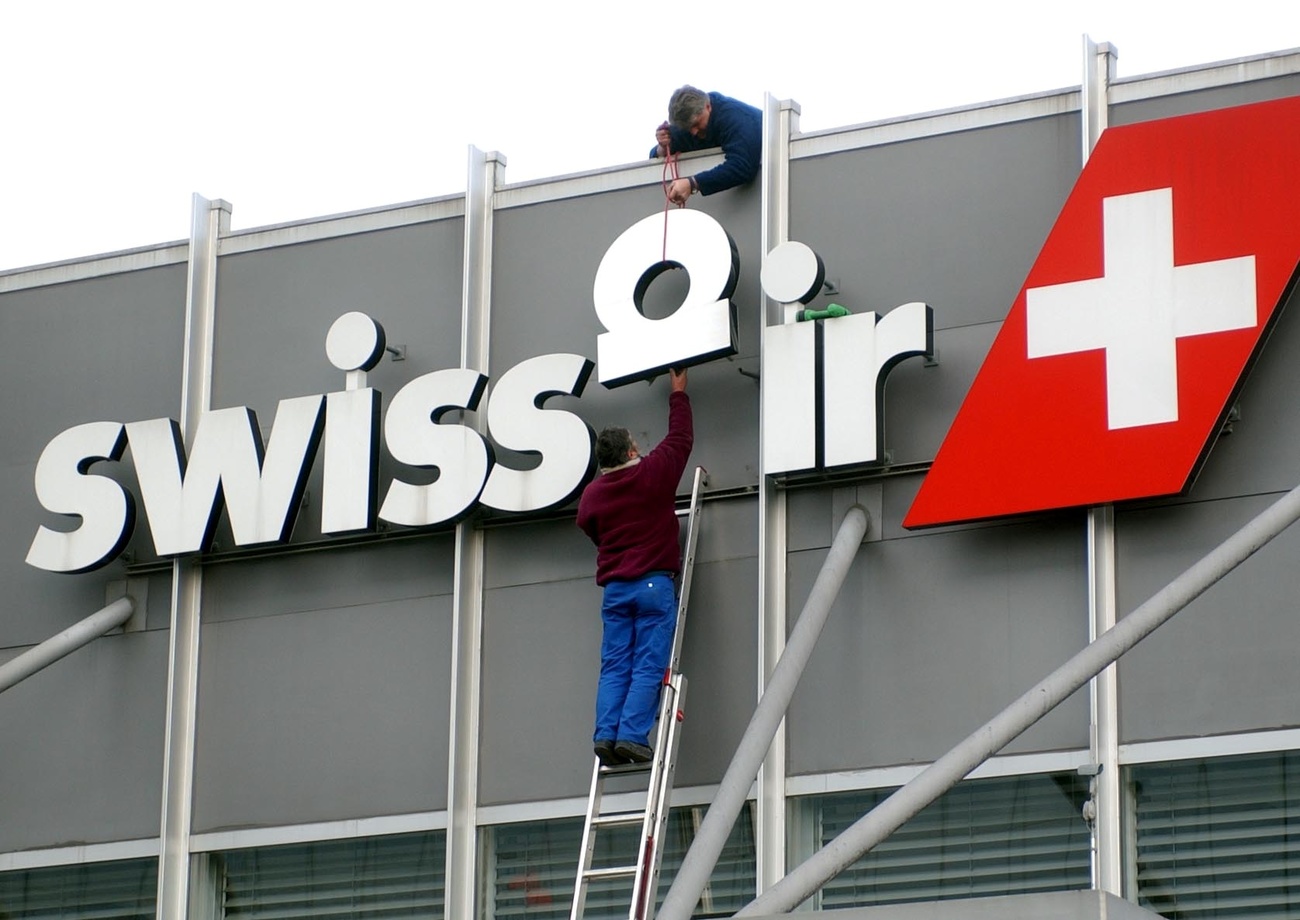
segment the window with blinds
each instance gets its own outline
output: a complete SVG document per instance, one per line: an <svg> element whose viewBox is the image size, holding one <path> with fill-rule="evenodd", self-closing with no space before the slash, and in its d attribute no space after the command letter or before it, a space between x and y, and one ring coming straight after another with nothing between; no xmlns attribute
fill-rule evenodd
<svg viewBox="0 0 1300 920"><path fill-rule="evenodd" d="M0 873L0 920L51 918L65 920L154 920L157 880L157 859L141 859L104 863L92 863Z"/></svg>
<svg viewBox="0 0 1300 920"><path fill-rule="evenodd" d="M967 781L955 787L821 889L819 908L828 909L895 903L1086 889L1091 886L1091 836L1080 811L1088 795L1087 780L1072 773ZM813 841L827 844L894 791L887 789L811 797L801 800L802 818L811 823Z"/></svg>
<svg viewBox="0 0 1300 920"><path fill-rule="evenodd" d="M268 920L327 918L331 920L362 920L366 918L442 918L444 908L445 834L440 831L423 833L231 851L217 856L221 867L223 917Z"/></svg>
<svg viewBox="0 0 1300 920"><path fill-rule="evenodd" d="M489 857L483 920L509 920L526 917L532 920L568 920L581 844L582 818L576 818L494 826L486 829ZM747 807L735 824L693 917L731 916L755 897L755 853L751 812ZM702 807L679 807L670 813L657 898L661 903L687 851L706 809ZM626 920L630 904L630 882L621 881L590 885L587 896L585 916L594 920L605 918ZM639 841L639 828L605 830L597 835L593 868L629 864Z"/></svg>
<svg viewBox="0 0 1300 920"><path fill-rule="evenodd" d="M1300 915L1300 752L1280 753L1136 766L1129 770L1136 810L1136 875L1139 904L1170 918L1294 918Z"/></svg>

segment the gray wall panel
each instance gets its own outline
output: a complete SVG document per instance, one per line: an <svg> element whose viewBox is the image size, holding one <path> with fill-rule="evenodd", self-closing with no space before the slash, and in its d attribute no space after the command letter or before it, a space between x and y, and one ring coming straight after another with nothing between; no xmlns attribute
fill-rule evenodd
<svg viewBox="0 0 1300 920"><path fill-rule="evenodd" d="M208 623L331 608L362 608L378 603L451 594L454 546L452 537L440 535L347 548L343 547L317 552L249 560L206 568L204 582L203 619Z"/></svg>
<svg viewBox="0 0 1300 920"><path fill-rule="evenodd" d="M601 632L600 590L590 577L566 580L488 590L484 602L483 649L482 744L480 752L480 802L487 805L585 794L592 764L591 737Z"/></svg>
<svg viewBox="0 0 1300 920"><path fill-rule="evenodd" d="M805 242L824 258L828 277L838 281L840 293L828 298L856 312L885 312L905 302L924 300L934 308L937 329L1003 320L1078 174L1080 142L1077 116L1061 115L794 161L791 165L791 238Z"/></svg>
<svg viewBox="0 0 1300 920"><path fill-rule="evenodd" d="M787 491L787 551L793 555L808 549L824 549L830 545L840 522L835 520L832 508L833 490L819 487L810 487ZM880 522L872 520L869 526L878 528Z"/></svg>
<svg viewBox="0 0 1300 920"><path fill-rule="evenodd" d="M491 365L496 376L528 357L555 352L575 352L596 360L596 338L602 331L592 304L592 286L601 258L619 234L642 218L662 212L663 199L658 185L582 198L507 209L496 213L492 317ZM736 369L757 372L759 297L759 194L753 186L692 200L692 206L717 218L737 242L741 272L733 300L739 312L740 357L691 369L690 383L698 440L693 461L709 468L715 489L756 482L758 387ZM578 405L566 403L597 431L610 424L628 427L645 447L662 436L666 422L667 379L608 390L599 384L596 371ZM646 313L653 317L666 315L677 307L671 297L684 289L679 280L666 275L655 281L647 294Z"/></svg>
<svg viewBox="0 0 1300 920"><path fill-rule="evenodd" d="M495 527L486 532L484 582L488 589L528 584L594 578L595 561L594 548L587 536L578 528L573 517L566 517L556 520Z"/></svg>
<svg viewBox="0 0 1300 920"><path fill-rule="evenodd" d="M688 681L680 760L676 773L677 786L685 786L719 782L732 758L757 703L756 651L758 647L757 610L758 561L751 556L696 566L682 656L682 671Z"/></svg>
<svg viewBox="0 0 1300 920"><path fill-rule="evenodd" d="M939 757L1087 643L1084 549L1081 530L1061 524L1044 523L954 532L867 544L861 547L791 706L789 721L790 772L806 773L928 761ZM1008 752L1086 747L1088 727L1086 692L1074 696L1010 746ZM826 555L822 550L793 554L789 565L792 626Z"/></svg>
<svg viewBox="0 0 1300 920"><path fill-rule="evenodd" d="M758 552L758 502L750 497L729 500L705 502L702 514L696 555L697 566L709 562L756 557Z"/></svg>
<svg viewBox="0 0 1300 920"><path fill-rule="evenodd" d="M127 422L175 414L179 407L185 300L185 266L170 266L0 295L0 389L14 397L0 402L0 473L0 508L6 524L0 536L0 582L5 588L7 611L0 624L0 647L37 643L103 606L105 581L122 577L123 566L115 562L92 576L58 575L28 566L24 560L39 525L70 531L78 522L44 511L34 493L34 471L42 451L52 438L74 425L98 421ZM129 452L123 462L95 464L93 472L117 479L138 495ZM138 557L152 555L147 524L137 500L137 523L128 551Z"/></svg>
<svg viewBox="0 0 1300 920"><path fill-rule="evenodd" d="M884 445L894 464L933 460L1001 326L1000 322L938 330L935 335L938 366L927 366L923 359L915 358L904 361L890 373L885 391L885 410L883 415ZM1007 424L1016 424L1016 420L1008 417Z"/></svg>
<svg viewBox="0 0 1300 920"><path fill-rule="evenodd" d="M127 422L172 414L179 410L186 294L184 265L107 276L78 282L0 294L0 391L14 396L0 405L0 419L6 436L0 440L0 462L35 463L48 440L64 430L80 423L103 420Z"/></svg>
<svg viewBox="0 0 1300 920"><path fill-rule="evenodd" d="M105 586L109 580L124 578L125 567L120 560L93 574L75 575L52 573L27 565L24 559L40 524L56 529L70 529L73 525L58 516L46 513L37 501L33 485L35 468L34 464L0 465L0 507L6 511L0 517L5 523L0 529L0 583L4 588L4 605L0 620L0 648L31 645L43 641L104 606Z"/></svg>
<svg viewBox="0 0 1300 920"><path fill-rule="evenodd" d="M1292 526L1119 661L1121 742L1233 732L1300 725L1300 672L1295 665L1295 649L1300 646L1300 617L1296 617L1300 583L1295 561L1300 551L1300 530ZM1171 507L1117 512L1116 529L1119 554L1119 611L1129 613L1280 496L1263 495L1222 501L1190 503Z"/></svg>
<svg viewBox="0 0 1300 920"><path fill-rule="evenodd" d="M426 372L459 365L463 221L454 219L222 257L218 262L213 406L249 405L259 412L260 421L268 428L280 398L344 389L344 374L330 364L323 349L330 325L345 312L360 309L383 324L389 343L407 345L407 361L397 363L386 357L371 375L370 383L390 397L401 385Z"/></svg>
<svg viewBox="0 0 1300 920"><path fill-rule="evenodd" d="M159 833L168 636L164 630L105 636L0 694L0 735L5 741L0 767L0 852L154 837ZM17 650L0 652L0 662L10 660Z"/></svg>
<svg viewBox="0 0 1300 920"><path fill-rule="evenodd" d="M485 603L480 800L488 805L585 794L590 777L592 720L599 668L601 591L590 577L489 590ZM689 680L678 786L719 781L753 710L756 679L754 667L756 590L756 565L752 557L696 566L681 668Z"/></svg>
<svg viewBox="0 0 1300 920"><path fill-rule="evenodd" d="M1109 114L1109 124L1116 126L1268 100L1300 95L1300 75L1289 75L1250 83L1162 96L1111 106Z"/></svg>
<svg viewBox="0 0 1300 920"><path fill-rule="evenodd" d="M1241 415L1240 420L1232 423L1232 433L1220 436L1187 496L1196 501L1291 489L1300 482L1300 410L1294 396L1300 389L1300 365L1292 357L1300 352L1300 294L1293 294L1275 325L1272 335L1240 392L1237 402Z"/></svg>
<svg viewBox="0 0 1300 920"><path fill-rule="evenodd" d="M451 628L450 597L404 599L362 608L341 608L208 624L202 630L194 810L195 833L233 827L270 826L442 809L446 805Z"/></svg>

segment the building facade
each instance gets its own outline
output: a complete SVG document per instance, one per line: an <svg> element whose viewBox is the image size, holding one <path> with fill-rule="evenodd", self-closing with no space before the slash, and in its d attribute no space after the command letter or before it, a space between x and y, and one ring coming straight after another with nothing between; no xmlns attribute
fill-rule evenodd
<svg viewBox="0 0 1300 920"><path fill-rule="evenodd" d="M623 231L662 210L659 163L638 163L544 181L508 184L503 157L471 152L467 194L232 233L228 204L197 199L190 241L0 274L0 382L3 386L0 666L126 594L137 606L128 624L0 693L0 916L119 917L444 916L457 920L566 916L591 765L590 726L599 644L593 553L564 494L518 511L470 498L423 527L380 518L361 526L331 524L340 487L328 478L338 394L372 390L376 509L400 483L427 496L480 474L405 456L381 419L433 374L466 367L486 377L476 401L437 403L440 426L482 433L503 469L536 469L538 442L508 443L487 419L501 380L541 355L577 355L597 366L589 382L539 388L536 403L596 428L624 423L644 445L665 433L667 381L601 386L592 280ZM872 520L746 810L738 820L696 914L730 915L1088 643L1097 626L1098 526L1113 539L1113 604L1122 618L1298 481L1300 321L1284 306L1191 490L1178 496L917 530L901 523L1101 129L1300 96L1300 51L1116 80L1111 49L1097 47L1081 87L842 129L800 134L795 105L767 100L765 175L752 186L690 202L729 233L736 255L734 352L690 369L698 439L693 458L709 475L682 670L691 680L662 895L732 755L847 508L861 503ZM1284 532L1117 664L1113 692L1080 690L811 899L815 909L1103 887L1168 917L1299 916L1300 676L1294 666L1297 533ZM764 328L783 316L759 283L765 253L791 238L820 255L829 285L811 304L882 314L914 301L932 308L934 357L900 361L878 401L884 452L874 462L792 476L764 476L760 416ZM287 400L319 398L321 450L285 503L292 533L242 538L229 513L195 525L202 551L158 552L161 522L139 422L172 419L197 468L194 434L205 415L239 408L275 459ZM57 485L42 493L41 460L64 433L98 421L125 428L127 440L81 466L135 499L135 524L77 575L28 562L40 530L75 531ZM379 321L391 350L363 374L325 352L330 328L354 311ZM642 312L662 322L695 292L673 271L647 287ZM590 897L589 915L621 915L617 891ZM718 161L704 153L682 161L686 172Z"/></svg>

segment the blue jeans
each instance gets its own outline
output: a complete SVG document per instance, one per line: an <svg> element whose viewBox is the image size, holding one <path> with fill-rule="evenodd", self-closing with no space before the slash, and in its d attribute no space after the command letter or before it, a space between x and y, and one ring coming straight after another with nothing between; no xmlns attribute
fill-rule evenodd
<svg viewBox="0 0 1300 920"><path fill-rule="evenodd" d="M655 572L636 580L612 581L605 586L601 614L604 625L601 654L601 668L597 694L594 740L620 740L646 745L656 717L660 690L671 653L676 620L676 599L674 582L667 573Z"/></svg>

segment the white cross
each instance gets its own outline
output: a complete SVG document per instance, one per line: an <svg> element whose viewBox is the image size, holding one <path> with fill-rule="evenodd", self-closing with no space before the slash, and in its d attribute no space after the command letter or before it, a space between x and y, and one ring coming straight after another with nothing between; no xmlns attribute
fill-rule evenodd
<svg viewBox="0 0 1300 920"><path fill-rule="evenodd" d="M1173 264L1172 188L1166 188L1107 198L1103 200L1104 248L1103 277L1029 289L1026 299L1028 358L1036 358L1100 349L1105 349L1108 423L1111 430L1177 421L1178 401L1176 338L1257 326L1254 255L1179 266Z"/></svg>

